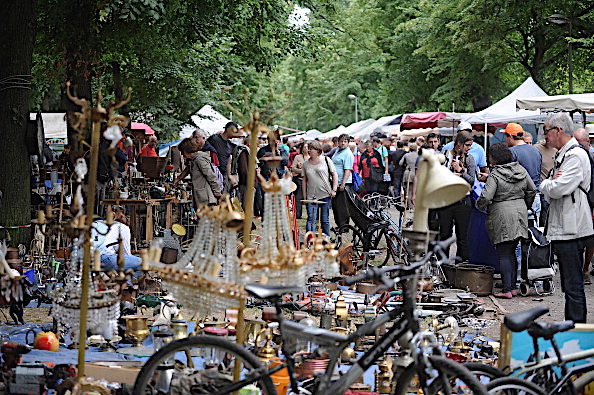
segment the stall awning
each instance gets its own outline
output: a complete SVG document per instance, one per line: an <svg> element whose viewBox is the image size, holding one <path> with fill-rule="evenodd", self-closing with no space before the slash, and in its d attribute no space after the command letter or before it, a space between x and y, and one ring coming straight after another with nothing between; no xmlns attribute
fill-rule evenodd
<svg viewBox="0 0 594 395"><path fill-rule="evenodd" d="M594 110L594 93L586 93L584 94L556 95L557 96L545 96L526 98L518 98L516 101L516 108L520 110L552 109L570 111L579 110L588 112Z"/></svg>

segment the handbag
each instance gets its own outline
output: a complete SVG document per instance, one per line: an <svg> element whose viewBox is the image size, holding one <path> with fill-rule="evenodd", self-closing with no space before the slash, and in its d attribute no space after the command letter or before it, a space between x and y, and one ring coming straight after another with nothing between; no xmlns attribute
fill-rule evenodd
<svg viewBox="0 0 594 395"><path fill-rule="evenodd" d="M383 182L383 177L384 173L381 167L373 167L369 170L371 170L371 177L372 181L378 183Z"/></svg>

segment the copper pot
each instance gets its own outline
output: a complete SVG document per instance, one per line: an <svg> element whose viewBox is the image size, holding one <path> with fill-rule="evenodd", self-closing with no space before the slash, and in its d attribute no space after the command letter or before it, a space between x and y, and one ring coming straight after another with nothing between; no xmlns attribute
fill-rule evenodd
<svg viewBox="0 0 594 395"><path fill-rule="evenodd" d="M374 294L377 289L377 285L372 283L364 282L360 282L362 283L357 283L356 287L356 291L357 293L370 294Z"/></svg>
<svg viewBox="0 0 594 395"><path fill-rule="evenodd" d="M322 373L326 370L329 363L329 359L321 358L313 358L305 361L300 365L296 369L297 376L301 379L312 378L318 373Z"/></svg>
<svg viewBox="0 0 594 395"><path fill-rule="evenodd" d="M423 278L419 279L417 286L419 290L427 291L428 292L433 290L434 286L433 280L429 277L425 277L427 278Z"/></svg>

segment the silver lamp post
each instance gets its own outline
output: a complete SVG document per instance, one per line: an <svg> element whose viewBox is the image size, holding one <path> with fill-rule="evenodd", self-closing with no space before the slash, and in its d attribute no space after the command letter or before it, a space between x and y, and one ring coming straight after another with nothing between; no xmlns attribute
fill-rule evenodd
<svg viewBox="0 0 594 395"><path fill-rule="evenodd" d="M358 98L357 96L353 94L349 94L347 97L351 100L355 100L355 122L358 122Z"/></svg>
<svg viewBox="0 0 594 395"><path fill-rule="evenodd" d="M561 14L553 14L547 18L549 22L559 25L568 25L569 35L570 39L572 36L572 22L571 18ZM571 40L568 44L568 52L569 84L569 94L573 94L573 73L572 50L572 45Z"/></svg>

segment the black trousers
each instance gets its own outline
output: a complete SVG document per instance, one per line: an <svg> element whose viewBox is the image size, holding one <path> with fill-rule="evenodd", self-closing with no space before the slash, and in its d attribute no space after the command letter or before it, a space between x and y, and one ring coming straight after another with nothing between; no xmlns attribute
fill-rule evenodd
<svg viewBox="0 0 594 395"><path fill-rule="evenodd" d="M348 197L346 194L348 193L347 190L352 192L351 187L352 189L352 184L346 184L344 192L338 189L336 195L332 200L331 204L335 222L337 227L339 227L348 224L350 219L350 214L349 214L347 201Z"/></svg>
<svg viewBox="0 0 594 395"><path fill-rule="evenodd" d="M455 203L438 210L439 234L441 240L445 240L452 236L454 224L456 231L456 235L457 255L464 261L469 260L468 237L468 228L470 220L472 202L470 197L468 196Z"/></svg>
<svg viewBox="0 0 594 395"><path fill-rule="evenodd" d="M561 240L552 242L553 249L558 259L562 290L565 294L565 320L572 320L577 323L586 323L587 309L582 272L584 257L585 243L585 239L574 239L572 240Z"/></svg>
<svg viewBox="0 0 594 395"><path fill-rule="evenodd" d="M302 207L301 201L303 200L302 179L301 177L293 177L292 181L296 183L297 188L294 193L295 197L296 204L295 209L296 217L299 219L303 218L302 217L302 211L303 205Z"/></svg>

